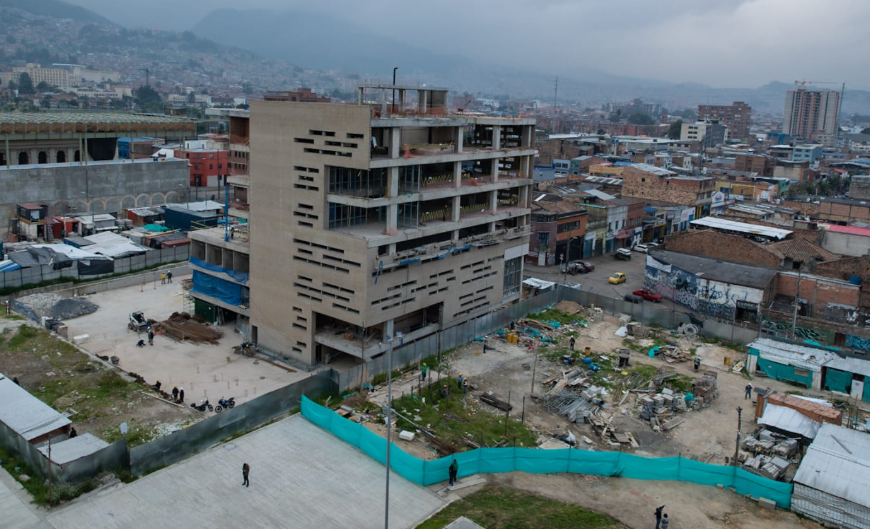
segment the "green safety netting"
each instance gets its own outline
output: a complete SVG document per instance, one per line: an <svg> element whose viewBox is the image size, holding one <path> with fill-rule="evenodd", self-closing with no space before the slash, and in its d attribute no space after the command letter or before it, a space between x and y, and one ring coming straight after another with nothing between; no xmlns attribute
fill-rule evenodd
<svg viewBox="0 0 870 529"><path fill-rule="evenodd" d="M776 502L782 508L790 508L792 485L767 479L735 467L715 465L678 457L664 458L648 458L617 452L595 452L577 449L547 450L528 448L481 448L430 461L424 461L408 454L392 443L391 454L391 466L396 473L413 482L425 486L447 480L449 466L454 457L459 464L459 477L481 473L500 473L518 471L533 473L571 473L653 480L676 480L710 486L722 485L727 488L734 488L738 493L756 498L763 497ZM357 423L344 418L303 396L301 408L304 417L383 464L386 459L386 440Z"/></svg>
<svg viewBox="0 0 870 529"><path fill-rule="evenodd" d="M807 371L807 375L801 375L797 374L794 367L777 363L764 358L759 357L757 364L759 369L761 369L769 378L773 378L780 381L793 381L804 385L809 389L812 385L812 372Z"/></svg>

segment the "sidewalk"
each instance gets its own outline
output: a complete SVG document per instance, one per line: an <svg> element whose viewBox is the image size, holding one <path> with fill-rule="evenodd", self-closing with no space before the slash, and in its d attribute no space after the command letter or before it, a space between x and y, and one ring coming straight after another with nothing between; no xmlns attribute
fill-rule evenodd
<svg viewBox="0 0 870 529"><path fill-rule="evenodd" d="M52 529L44 520L41 514L36 506L29 504L30 498L18 482L13 479L8 473L0 468L0 527L11 529Z"/></svg>
<svg viewBox="0 0 870 529"><path fill-rule="evenodd" d="M194 528L237 529L241 527L292 527L296 529L322 529L335 527L382 528L384 520L384 466L299 415L295 415L147 476L127 485L120 484L53 511L47 518L54 529L95 529L134 528L139 529ZM412 528L444 504L443 500L428 490L392 473L390 484L390 527ZM241 467L245 461L251 466L250 488L242 487Z"/></svg>

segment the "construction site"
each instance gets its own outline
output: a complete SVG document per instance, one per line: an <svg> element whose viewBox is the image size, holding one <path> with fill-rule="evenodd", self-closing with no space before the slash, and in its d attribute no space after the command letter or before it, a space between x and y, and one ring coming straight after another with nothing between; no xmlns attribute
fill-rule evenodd
<svg viewBox="0 0 870 529"><path fill-rule="evenodd" d="M420 364L392 374L392 394L394 411L392 439L401 450L426 462L477 448L511 447L629 453L646 458L680 458L726 467L735 467L773 481L790 482L813 435L782 430L783 424L762 425L765 396L778 405L787 397L799 403L788 410L820 405L831 418L849 415L854 424L867 420L865 412L811 390L802 391L779 381L746 374L747 347L703 338L695 329L667 329L642 325L627 316L611 317L598 310L563 301L545 311L525 317L500 330L450 351L424 359ZM652 492L637 492L644 487L634 480L587 476L543 476L515 473L489 476L488 480L579 504L604 512L633 527L644 523L642 513L673 497L674 509L680 509L681 527L733 526L742 527L817 527L813 522L798 519L794 514L772 509L770 502L708 487L672 481L656 481ZM337 413L382 436L386 435L384 411L388 392L382 376L374 384L325 403ZM635 504L641 499L648 508L625 510L620 499ZM479 490L475 481L466 491L443 491L447 496ZM704 500L688 503L675 498L703 496Z"/></svg>

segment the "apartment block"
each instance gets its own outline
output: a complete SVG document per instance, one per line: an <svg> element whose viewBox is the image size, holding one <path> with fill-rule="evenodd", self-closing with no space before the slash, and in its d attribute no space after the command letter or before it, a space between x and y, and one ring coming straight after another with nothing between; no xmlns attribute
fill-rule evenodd
<svg viewBox="0 0 870 529"><path fill-rule="evenodd" d="M749 136L751 112L752 110L750 106L743 102L734 102L730 105L699 105L698 110L698 121L716 120L728 127L729 135L731 139L745 140Z"/></svg>
<svg viewBox="0 0 870 529"><path fill-rule="evenodd" d="M240 109L214 108L206 110L206 115L229 119L229 150L226 161L227 171L223 174L227 174L226 181L229 187L230 205L229 215L236 218L249 219L250 177L249 173L250 153L250 114L248 110Z"/></svg>
<svg viewBox="0 0 870 529"><path fill-rule="evenodd" d="M836 138L840 97L840 93L832 90L812 89L807 89L805 84L799 84L795 90L789 90L786 95L784 114L783 133L789 135L793 138L821 143L827 146L833 146Z"/></svg>
<svg viewBox="0 0 870 529"><path fill-rule="evenodd" d="M677 205L692 206L696 209L694 218L698 219L710 214L710 208L712 201L712 195L715 190L715 180L707 177L682 176L672 171L646 164L637 164L625 167L623 175L623 198L639 198L648 201L659 201Z"/></svg>
<svg viewBox="0 0 870 529"><path fill-rule="evenodd" d="M534 119L456 116L446 111L447 89L389 86L360 86L358 104L312 104L284 102L252 102L250 123L251 175L255 190L250 199L250 298L251 338L261 346L307 364L345 361L362 362L387 352L390 337L395 345L410 343L520 298L523 256L528 252L535 123Z"/></svg>
<svg viewBox="0 0 870 529"><path fill-rule="evenodd" d="M702 150L716 147L723 145L728 137L729 132L726 126L718 121L699 121L692 123L683 123L681 130L681 141L688 142L700 142L700 146Z"/></svg>

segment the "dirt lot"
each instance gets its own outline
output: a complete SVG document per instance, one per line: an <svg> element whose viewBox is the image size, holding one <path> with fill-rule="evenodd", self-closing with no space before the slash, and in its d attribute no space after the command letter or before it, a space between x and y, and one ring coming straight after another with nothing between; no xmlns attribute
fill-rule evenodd
<svg viewBox="0 0 870 529"><path fill-rule="evenodd" d="M636 449L624 444L622 450L648 457L682 456L721 465L734 453L738 406L744 409L741 430L744 434L755 429L754 402L743 397L746 384L794 393L797 388L772 380L733 373L725 363L726 356L732 364L744 354L737 345L679 339L656 330L650 338L631 341L614 334L621 325L617 318L599 315L597 322L591 321L591 314L585 313L590 322L587 326L566 324L556 334L564 336L559 343L538 344L538 358L524 345L510 344L497 335L490 335L486 355L481 342L472 342L447 355L439 369L430 370L429 375L433 380L448 378L451 382L461 372L473 388L463 400L469 412L503 417L503 412L480 402L480 395L487 393L514 405L509 417L515 420L522 419L537 437L539 444L570 431L578 438L579 449L612 450L590 424L571 423L564 417L551 413L540 399L531 397L550 391L544 381L563 372L560 356L566 353L568 335L576 338L576 351L590 346L593 360L601 365L601 375L595 382L609 388L610 408L599 412L599 416L610 416L615 427L622 431L631 432L639 445ZM655 506L666 503L675 511L673 527L715 527L734 526L748 529L776 527L819 527L785 512L772 513L728 491L676 482L660 482L562 475L532 475L516 473L489 477L489 481L512 486L607 513L633 528L647 526ZM633 349L627 373L651 374L676 373L664 384L690 387L697 375L691 361L668 363L662 355L651 359L646 353L651 346L664 343L663 338L677 342L690 359L693 353L702 359L701 371L712 371L717 374L718 396L705 407L679 414L683 422L667 432L654 432L648 422L639 418L639 394L631 393L620 406L612 396L625 376L615 365L617 350L629 346ZM397 378L393 387L394 399L419 388L419 370L413 370ZM418 435L414 442L396 441L404 450L424 459L438 458L438 454ZM385 402L385 392L379 386L371 397L381 405ZM370 429L384 435L383 425L368 423ZM820 393L803 391L807 396Z"/></svg>
<svg viewBox="0 0 870 529"><path fill-rule="evenodd" d="M21 320L3 317L0 322L0 372L10 377L17 376L22 386L35 396L59 411L74 410L70 418L79 433L91 433L109 442L119 439L121 435L118 427L123 421L130 425L128 440L133 445L144 442L198 418L191 410L156 399L153 391L125 376L109 365L80 351L74 346Z"/></svg>

